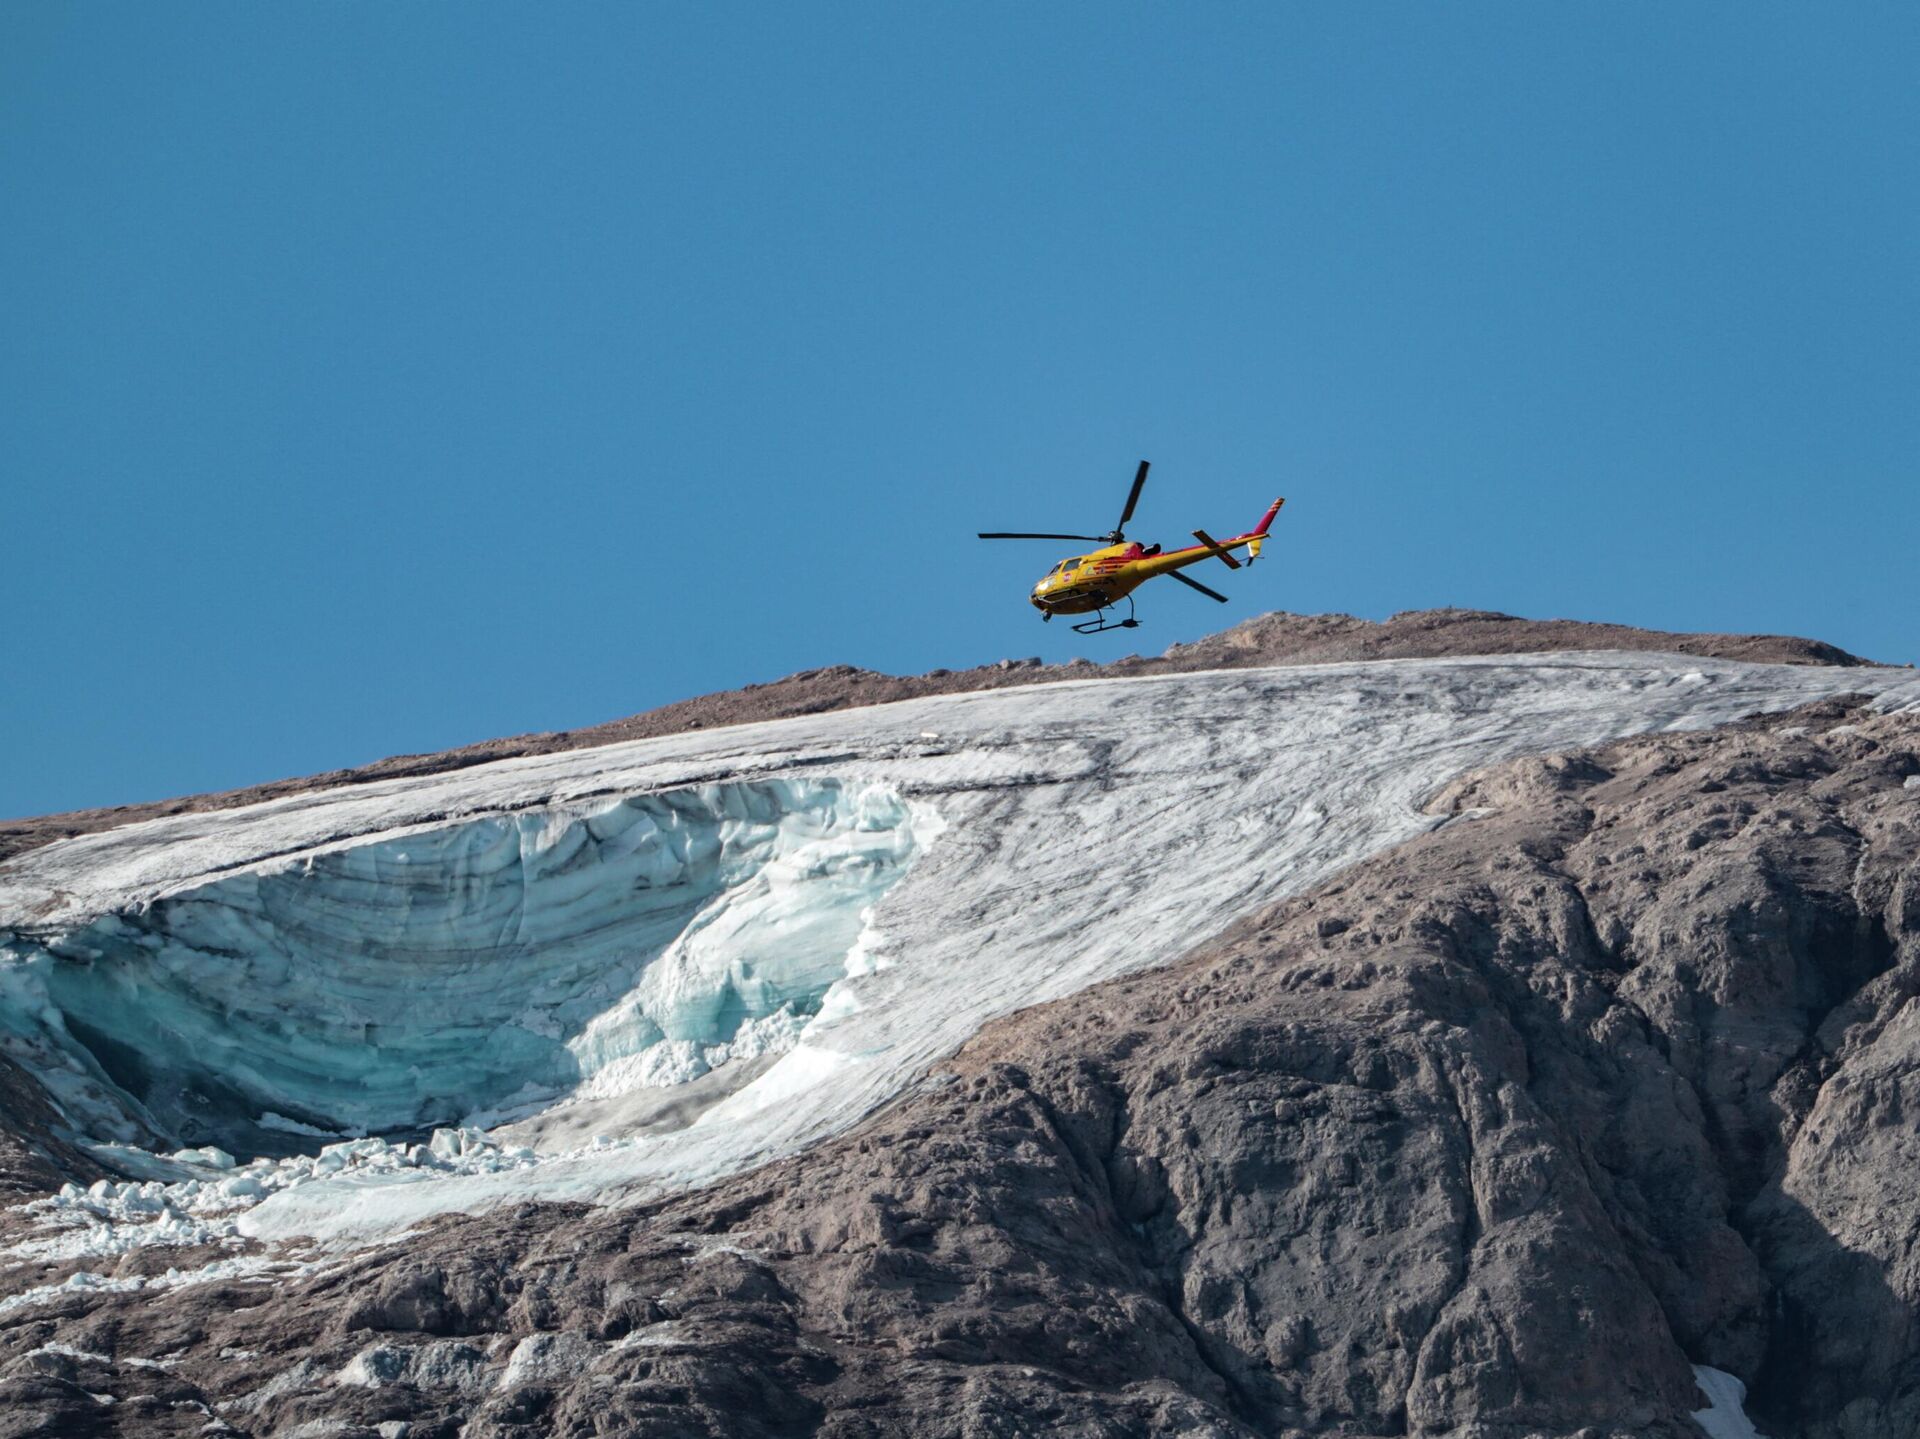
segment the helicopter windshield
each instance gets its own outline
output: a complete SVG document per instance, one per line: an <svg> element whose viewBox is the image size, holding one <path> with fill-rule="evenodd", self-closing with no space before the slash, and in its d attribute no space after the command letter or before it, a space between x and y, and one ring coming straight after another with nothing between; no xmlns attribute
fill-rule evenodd
<svg viewBox="0 0 1920 1439"><path fill-rule="evenodd" d="M1068 557L1060 561L1054 568L1053 573L1062 573L1076 565L1078 557Z"/></svg>

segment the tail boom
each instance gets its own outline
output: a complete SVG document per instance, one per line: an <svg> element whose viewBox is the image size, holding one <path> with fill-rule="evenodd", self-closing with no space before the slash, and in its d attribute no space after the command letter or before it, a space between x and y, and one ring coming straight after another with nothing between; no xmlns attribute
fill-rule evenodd
<svg viewBox="0 0 1920 1439"><path fill-rule="evenodd" d="M1214 540L1200 531L1194 532L1203 542L1196 545L1130 561L1130 569L1142 578L1177 570L1206 558L1217 557L1225 559L1231 567L1238 567L1227 552L1245 546L1249 563L1259 555L1267 532L1284 503L1283 499L1274 502L1255 529L1224 540Z"/></svg>

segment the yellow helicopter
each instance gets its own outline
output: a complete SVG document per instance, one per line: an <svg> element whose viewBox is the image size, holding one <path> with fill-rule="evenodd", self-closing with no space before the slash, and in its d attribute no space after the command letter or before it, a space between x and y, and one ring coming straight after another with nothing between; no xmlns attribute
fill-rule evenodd
<svg viewBox="0 0 1920 1439"><path fill-rule="evenodd" d="M1179 572L1183 567L1216 557L1234 570L1243 567L1230 551L1245 546L1249 564L1260 555L1268 530L1285 501L1277 498L1254 529L1221 541L1198 529L1192 532L1199 544L1171 551L1126 541L1123 530L1133 515L1149 470L1148 460L1140 463L1116 530L1102 536L1013 532L980 532L981 539L1068 539L1101 542L1104 548L1062 560L1036 584L1029 599L1047 622L1056 614L1092 614L1095 618L1071 626L1078 634L1137 627L1131 592L1147 580L1163 573L1223 604L1228 597ZM1125 598L1129 612L1125 619L1112 619L1110 612Z"/></svg>

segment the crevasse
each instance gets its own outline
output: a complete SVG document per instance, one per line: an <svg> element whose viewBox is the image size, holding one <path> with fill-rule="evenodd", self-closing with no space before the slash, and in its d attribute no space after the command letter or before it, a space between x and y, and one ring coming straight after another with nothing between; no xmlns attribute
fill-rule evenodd
<svg viewBox="0 0 1920 1439"><path fill-rule="evenodd" d="M311 854L296 864L216 878L145 906L112 911L73 931L0 945L0 1019L10 1050L49 1083L73 1121L93 1136L154 1145L216 1144L240 1154L275 1154L342 1134L397 1133L540 1106L595 1080L596 1092L690 1080L735 1053L786 1048L845 969L870 908L904 873L917 852L913 811L887 786L779 778L702 784L597 805L488 816Z"/></svg>

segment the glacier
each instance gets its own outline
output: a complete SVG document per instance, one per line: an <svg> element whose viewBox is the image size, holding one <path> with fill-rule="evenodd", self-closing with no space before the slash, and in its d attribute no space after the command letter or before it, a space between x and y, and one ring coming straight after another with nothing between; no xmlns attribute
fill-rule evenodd
<svg viewBox="0 0 1920 1439"><path fill-rule="evenodd" d="M1912 671L1755 665L1670 655L1595 653L1320 665L1068 682L940 697L513 760L147 822L51 845L0 866L0 1045L45 1081L76 1130L134 1179L44 1201L47 1253L235 1236L354 1243L392 1234L435 1214L533 1198L633 1202L804 1148L906 1091L990 1019L1177 956L1248 912L1442 822L1421 804L1453 775L1493 761L1657 730L1699 728L1844 692L1870 692L1884 708L1920 707Z"/></svg>
<svg viewBox="0 0 1920 1439"><path fill-rule="evenodd" d="M904 872L918 846L913 812L885 788L800 778L705 784L626 798L579 813L536 809L308 855L296 864L223 876L137 908L121 908L39 943L10 942L0 969L0 1020L83 1132L124 1142L206 1145L258 1154L295 1150L304 1137L423 1131L503 1107L532 1108L619 1073L655 1086L692 1079L733 1050L797 1032L844 969L867 910Z"/></svg>

